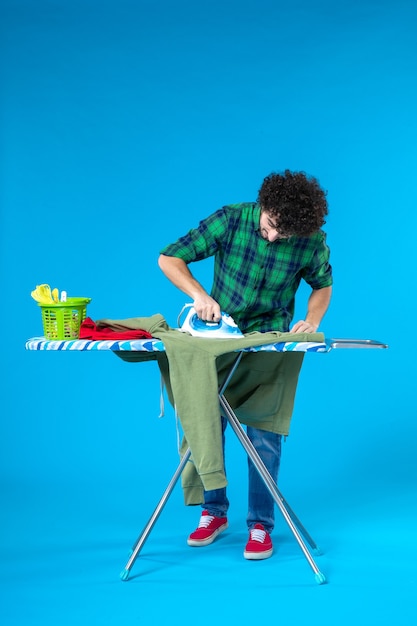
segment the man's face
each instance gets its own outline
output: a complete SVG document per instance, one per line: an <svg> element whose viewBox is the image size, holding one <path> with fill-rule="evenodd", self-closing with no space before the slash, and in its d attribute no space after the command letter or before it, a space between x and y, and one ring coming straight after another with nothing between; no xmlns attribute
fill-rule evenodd
<svg viewBox="0 0 417 626"><path fill-rule="evenodd" d="M260 218L260 232L262 237L270 242L277 241L275 240L285 238L288 237L280 233L279 227L276 216L273 217L268 213L262 210Z"/></svg>

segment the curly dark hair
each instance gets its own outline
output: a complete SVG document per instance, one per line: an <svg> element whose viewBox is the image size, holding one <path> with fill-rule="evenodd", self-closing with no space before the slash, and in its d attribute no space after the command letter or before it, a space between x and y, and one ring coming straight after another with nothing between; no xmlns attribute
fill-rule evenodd
<svg viewBox="0 0 417 626"><path fill-rule="evenodd" d="M282 173L272 173L264 179L258 193L258 201L263 211L268 213L271 217L275 218L280 234L289 235L308 236L320 229L325 223L325 217L328 213L328 204L326 198L327 192L321 188L316 178L307 175L303 172L293 172L286 170Z"/></svg>

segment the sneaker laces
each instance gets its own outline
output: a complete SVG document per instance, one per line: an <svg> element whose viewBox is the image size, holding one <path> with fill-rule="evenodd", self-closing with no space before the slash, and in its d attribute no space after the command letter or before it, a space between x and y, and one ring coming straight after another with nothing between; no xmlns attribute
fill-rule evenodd
<svg viewBox="0 0 417 626"><path fill-rule="evenodd" d="M202 515L199 522L198 528L207 528L214 519L214 516L208 515Z"/></svg>
<svg viewBox="0 0 417 626"><path fill-rule="evenodd" d="M264 530L253 528L250 532L250 539L257 542L264 543L264 542L266 535L266 531Z"/></svg>

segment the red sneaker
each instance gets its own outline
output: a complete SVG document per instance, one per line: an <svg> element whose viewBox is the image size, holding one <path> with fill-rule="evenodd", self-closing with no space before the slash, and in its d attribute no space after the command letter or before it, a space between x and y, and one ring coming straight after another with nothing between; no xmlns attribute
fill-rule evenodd
<svg viewBox="0 0 417 626"><path fill-rule="evenodd" d="M271 538L268 532L264 529L263 525L258 523L250 530L249 539L246 545L244 553L244 558L251 560L259 560L269 558L273 552L273 548Z"/></svg>
<svg viewBox="0 0 417 626"><path fill-rule="evenodd" d="M216 537L228 527L227 517L217 517L210 515L208 511L204 510L201 516L198 527L195 531L190 534L187 541L188 545L196 547L209 545L214 541Z"/></svg>

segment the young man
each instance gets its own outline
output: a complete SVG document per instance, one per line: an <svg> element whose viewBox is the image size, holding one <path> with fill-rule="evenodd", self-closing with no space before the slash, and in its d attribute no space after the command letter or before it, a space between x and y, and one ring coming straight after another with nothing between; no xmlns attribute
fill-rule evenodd
<svg viewBox="0 0 417 626"><path fill-rule="evenodd" d="M204 321L220 321L222 310L231 315L242 332L247 333L255 331L306 332L316 332L329 305L331 296L332 274L325 234L322 230L328 210L326 194L316 179L303 173L287 171L280 173L272 173L263 180L256 202L242 203L225 206L200 222L199 226L162 250L158 261L161 269L172 283L191 298L198 316ZM270 534L274 526L274 501L251 461L249 467L249 503L247 521L249 536L244 552L246 559L263 559L271 556L273 549ZM187 539L190 546L208 546L227 526L227 512L229 504L225 488L205 492L203 510L198 527ZM277 481L280 459L282 434L247 426L247 433L273 479ZM204 259L214 255L214 280L210 295L193 276L188 267L190 263ZM306 317L291 326L294 310L295 295L302 278L313 288L307 303Z"/></svg>

